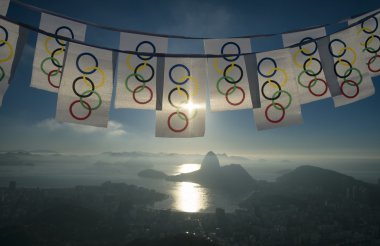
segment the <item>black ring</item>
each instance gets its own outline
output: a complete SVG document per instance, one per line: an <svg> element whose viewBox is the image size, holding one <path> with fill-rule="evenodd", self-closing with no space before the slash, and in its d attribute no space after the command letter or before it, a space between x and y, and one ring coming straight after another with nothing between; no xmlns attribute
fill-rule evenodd
<svg viewBox="0 0 380 246"><path fill-rule="evenodd" d="M306 74L312 77L314 76L318 76L322 71L322 67L321 63L318 59L313 57L312 59L311 57L311 60L312 60L316 61L319 65L320 67L317 73L314 73L314 70L313 73L313 74L308 71L312 71L311 69L307 69L306 66L306 65L310 60L310 59L309 57L307 60L306 59L303 65L303 68Z"/></svg>
<svg viewBox="0 0 380 246"><path fill-rule="evenodd" d="M335 39L331 41L330 40L329 47L329 51L332 56L336 58L339 58L345 55L347 46L345 42L343 40L339 39ZM334 42L338 42L342 44L343 44L344 47L344 51L339 56L334 54L332 50L332 43Z"/></svg>
<svg viewBox="0 0 380 246"><path fill-rule="evenodd" d="M86 81L89 81L91 85L92 89L91 88L91 93L88 94L84 96L84 95L78 93L76 90L75 86L77 82L81 79L83 79L83 77L81 76L77 78L73 81L72 85L72 89L73 91L77 96L81 98L85 98L90 97L93 93L94 89L95 91L95 86L93 82L90 78L86 78Z"/></svg>
<svg viewBox="0 0 380 246"><path fill-rule="evenodd" d="M0 30L1 28L3 30L5 34L5 38L2 40L8 41L8 33L7 29L2 26L0 26ZM5 42L4 42L0 44L0 48L1 47L5 45Z"/></svg>
<svg viewBox="0 0 380 246"><path fill-rule="evenodd" d="M140 64L136 66L134 71L135 77L138 81L143 83L151 81L153 79L155 72L153 68L150 64L146 63L147 64L141 63ZM138 69L140 67L145 65L147 66L151 69L152 73L151 75L148 79L144 79L146 80L139 78L141 77L137 75Z"/></svg>
<svg viewBox="0 0 380 246"><path fill-rule="evenodd" d="M314 38L308 37L306 37L302 39L299 44L299 49L300 49L302 54L306 56L310 56L314 55L317 51L317 44ZM313 51L310 53L308 53L304 52L303 48L301 47L305 44L302 43L308 43L304 45L306 45L310 43L314 43L315 46ZM314 42L309 42L309 41L313 41Z"/></svg>
<svg viewBox="0 0 380 246"><path fill-rule="evenodd" d="M235 61L240 57L241 51L240 47L237 43L233 42L227 42L222 46L221 51L222 56L226 61L231 62ZM227 46L228 45L234 45L236 46L238 50L238 54L232 57L234 58L230 59L232 58L228 58L232 56L224 56L224 50L225 46Z"/></svg>
<svg viewBox="0 0 380 246"><path fill-rule="evenodd" d="M179 89L177 88L175 88L171 90L168 95L168 100L171 106L173 106L173 107L178 109L181 108L176 106L172 103L171 99L171 96L173 92L177 91ZM180 87L179 90L181 90L185 93L187 98L186 103L188 103L189 99L189 95L187 91L185 89L181 88Z"/></svg>
<svg viewBox="0 0 380 246"><path fill-rule="evenodd" d="M64 35L59 35L58 32L63 29L65 29L69 31L71 35L71 39L74 39L74 34L72 30L70 30L72 29L66 26L63 26L59 27L57 30L56 28L55 35L62 36ZM66 40L65 43L61 43L61 41L56 37L55 39L58 44L62 46L66 46Z"/></svg>
<svg viewBox="0 0 380 246"><path fill-rule="evenodd" d="M56 52L62 50L62 48L58 48L54 50L51 55L52 59L49 59L52 61L53 65L57 67L58 68L62 68L63 66L64 65L59 65L55 60L56 58L54 56ZM63 52L65 52L65 49L63 49Z"/></svg>
<svg viewBox="0 0 380 246"><path fill-rule="evenodd" d="M229 65L225 67L223 74L224 78L226 81L227 82L231 84L235 84L241 81L243 76L243 71L241 67L237 64L229 64ZM240 70L241 74L239 78L240 79L238 79L235 81L230 81L227 76L226 73L229 67L232 67L230 66L235 66Z"/></svg>
<svg viewBox="0 0 380 246"><path fill-rule="evenodd" d="M344 79L350 76L352 72L352 64L348 61L344 59L342 59L337 61L336 61L334 65L334 71L336 75L340 78L343 78ZM345 71L349 70L349 71L346 75L346 71L345 74L343 76L339 75L337 71L337 66L340 62L344 62L349 65L350 68Z"/></svg>
<svg viewBox="0 0 380 246"><path fill-rule="evenodd" d="M376 32L376 31L378 28L378 21L376 17L374 16L372 16L372 17L368 19L361 23L361 27L363 31L364 32L368 34L372 34L372 33ZM376 27L371 31L369 31L365 30L364 25L367 21L372 20L370 19L374 19L376 24Z"/></svg>
<svg viewBox="0 0 380 246"><path fill-rule="evenodd" d="M148 57L146 58L143 56L139 54L137 54L138 58L140 58L142 60L149 60L153 58L155 53L156 53L156 48L152 42L148 41L142 41L144 42L140 42L136 47L135 51L138 52L140 51L138 51L140 47L140 46L144 44L148 44L152 46L153 50L151 55L150 56L146 55Z"/></svg>
<svg viewBox="0 0 380 246"><path fill-rule="evenodd" d="M379 46L377 50L373 50L369 49L368 44L369 41L372 37L372 36L369 36L365 42L365 47L366 51L370 52L368 53L376 54L379 50L380 52L380 44ZM376 38L379 40L379 44L380 42L380 37L376 35L373 35L373 39L374 38Z"/></svg>
<svg viewBox="0 0 380 246"><path fill-rule="evenodd" d="M269 81L271 82L267 81L263 84L261 88L261 92L265 99L266 98L268 100L273 100L273 101L278 99L281 95L282 91L281 93L281 88L280 84L276 81L272 80ZM279 90L277 91L280 91L276 97L272 97L272 98L266 96L266 94L264 92L264 87L268 84L271 83L275 83Z"/></svg>

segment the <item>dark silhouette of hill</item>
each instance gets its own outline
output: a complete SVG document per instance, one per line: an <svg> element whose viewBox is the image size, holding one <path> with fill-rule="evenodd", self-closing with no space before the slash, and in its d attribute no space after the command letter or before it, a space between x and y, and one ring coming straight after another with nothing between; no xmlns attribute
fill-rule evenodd
<svg viewBox="0 0 380 246"><path fill-rule="evenodd" d="M180 182L193 182L198 183L206 187L222 189L229 192L245 192L250 191L255 188L256 182L241 165L233 164L221 167L219 163L218 157L210 150L205 157L202 162L201 168L199 170L189 173L184 173L177 175L167 177L167 180L171 181Z"/></svg>

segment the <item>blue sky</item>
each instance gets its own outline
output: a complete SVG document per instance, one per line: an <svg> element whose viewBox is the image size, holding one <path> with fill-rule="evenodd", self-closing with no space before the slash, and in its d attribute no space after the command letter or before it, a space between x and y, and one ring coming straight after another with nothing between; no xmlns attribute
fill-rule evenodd
<svg viewBox="0 0 380 246"><path fill-rule="evenodd" d="M204 138L188 139L171 139L155 138L155 111L131 110L116 110L111 108L109 129L105 129L56 123L54 119L56 106L57 95L29 87L36 34L31 32L23 57L0 110L0 150L33 150L47 149L62 152L91 153L107 151L137 151L191 153L204 153L210 150L229 154L252 155L311 155L316 156L335 155L339 157L360 156L377 159L380 146L380 115L377 110L380 100L380 94L359 102L339 108L335 108L331 99L301 106L305 124L260 132L256 130L252 110L246 110L216 113L208 111L206 117L206 134ZM375 0L319 1L202 1L198 0L186 1L100 1L90 0L72 1L30 0L25 2L75 18L115 27L139 30L148 32L174 34L178 35L219 37L266 33L277 33L294 29L334 22L349 16L380 7L380 2ZM87 35L88 42L113 47L118 47L118 34L89 27ZM170 40L169 45L170 52L203 52L202 41ZM9 17L38 27L39 15L14 5L9 9ZM255 51L279 47L280 42L279 36L269 40L259 39L252 44ZM380 78L374 78L375 89L379 89Z"/></svg>

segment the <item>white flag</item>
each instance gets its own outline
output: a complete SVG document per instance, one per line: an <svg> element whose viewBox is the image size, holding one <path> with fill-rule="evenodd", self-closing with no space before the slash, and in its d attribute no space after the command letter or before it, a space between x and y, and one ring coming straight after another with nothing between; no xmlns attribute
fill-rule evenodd
<svg viewBox="0 0 380 246"><path fill-rule="evenodd" d="M322 66L321 60L318 49L317 43L315 39L326 36L325 28L320 28L312 29L299 32L289 33L283 34L282 36L284 47L292 46L298 44L298 46L290 49L292 57L292 64L296 78L299 95L300 103L304 104L327 98L331 96Z"/></svg>
<svg viewBox="0 0 380 246"><path fill-rule="evenodd" d="M212 111L220 111L253 108L250 92L245 60L242 53L251 53L251 46L250 39L211 39L209 40L204 40L204 46L206 54L227 55L233 55L231 56L224 56L220 58L208 58L207 63L208 81L210 97L210 106Z"/></svg>
<svg viewBox="0 0 380 246"><path fill-rule="evenodd" d="M2 105L3 97L7 90L12 76L13 76L14 68L16 64L15 58L17 57L17 53L22 51L22 47L19 47L18 43L19 39L19 33L20 31L19 26L4 20L0 20L0 106Z"/></svg>
<svg viewBox="0 0 380 246"><path fill-rule="evenodd" d="M56 119L61 122L69 122L95 126L102 127L107 127L108 120L113 87L113 74L112 51L105 50L78 44L70 43L67 51L65 68L63 72L62 81L58 95L58 99Z"/></svg>
<svg viewBox="0 0 380 246"><path fill-rule="evenodd" d="M6 16L8 11L10 0L0 0L0 15L5 16Z"/></svg>
<svg viewBox="0 0 380 246"><path fill-rule="evenodd" d="M115 108L153 109L156 109L156 94L157 72L157 57L150 55L146 55L119 53L118 56L117 82L115 104ZM167 53L168 40L167 38L148 36L144 35L121 33L120 38L120 50L153 53Z"/></svg>
<svg viewBox="0 0 380 246"><path fill-rule="evenodd" d="M57 93L59 88L64 64L64 59L66 48L66 41L39 33L38 36L35 51L32 74L31 85L32 87L48 91ZM85 39L86 25L69 20L42 13L41 16L40 26L39 28L47 32L77 40L82 41Z"/></svg>
<svg viewBox="0 0 380 246"><path fill-rule="evenodd" d="M380 13L379 13L360 23L351 29L353 33L352 34L353 37L356 37L356 40L360 45L357 47L360 48L358 55L362 57L365 66L368 70L371 76L375 76L380 75L380 29L379 25L380 17ZM380 9L372 12L354 19L350 20L348 23L349 25L353 24L370 15L376 13L380 11Z"/></svg>
<svg viewBox="0 0 380 246"><path fill-rule="evenodd" d="M303 122L297 87L293 70L291 54L289 49L281 49L257 54L259 85L261 94L260 93L261 108L253 110L256 124L258 130L262 130L297 124L299 124Z"/></svg>
<svg viewBox="0 0 380 246"><path fill-rule="evenodd" d="M330 37L329 50L330 54L333 58L334 64L334 72L336 77L337 77L341 94L333 97L335 106L338 107L366 98L374 94L375 92L371 78L362 56L362 47L357 41L355 31L352 31L357 27L353 27L331 35Z"/></svg>
<svg viewBox="0 0 380 246"><path fill-rule="evenodd" d="M156 111L156 137L183 138L196 137L200 137L204 136L205 128L205 109L206 105L205 101L206 73L205 69L206 59L176 58L165 58L165 70L163 92L163 102L161 111Z"/></svg>

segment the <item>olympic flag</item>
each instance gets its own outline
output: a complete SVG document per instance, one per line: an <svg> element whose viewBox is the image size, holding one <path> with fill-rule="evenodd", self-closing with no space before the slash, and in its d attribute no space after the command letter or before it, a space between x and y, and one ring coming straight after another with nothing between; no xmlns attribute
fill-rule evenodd
<svg viewBox="0 0 380 246"><path fill-rule="evenodd" d="M251 44L250 39L209 39L204 41L205 52L208 54L224 55L222 54L233 55L231 56L224 56L220 58L208 58L207 61L208 82L210 95L210 106L212 111L219 111L245 109L253 107L251 98L246 66L244 58L241 53L251 53Z"/></svg>
<svg viewBox="0 0 380 246"><path fill-rule="evenodd" d="M6 16L9 6L10 0L0 0L0 15Z"/></svg>
<svg viewBox="0 0 380 246"><path fill-rule="evenodd" d="M156 95L157 73L157 57L151 55L147 55L119 53L118 56L117 82L115 102L115 108L155 109L156 109ZM125 33L121 33L120 38L120 50L141 52L154 53L167 53L168 41L167 38Z"/></svg>
<svg viewBox="0 0 380 246"><path fill-rule="evenodd" d="M296 45L298 46L290 49L293 67L296 77L300 103L304 104L331 97L331 96L322 66L317 44L315 39L326 36L325 28L320 28L312 29L299 32L288 33L282 34L283 43L285 47Z"/></svg>
<svg viewBox="0 0 380 246"><path fill-rule="evenodd" d="M0 20L0 107L2 104L3 97L7 90L10 82L13 76L15 68L18 62L19 56L22 52L24 43L21 42L22 36L21 34L22 30L19 26L4 20Z"/></svg>
<svg viewBox="0 0 380 246"><path fill-rule="evenodd" d="M380 75L380 29L379 25L380 17L379 9L377 10L349 21L348 24L351 25L372 14L379 13L354 26L351 30L353 31L352 35L356 37L356 42L360 43L360 51L358 55L362 57L364 62L364 66L366 66L371 76L375 76Z"/></svg>
<svg viewBox="0 0 380 246"><path fill-rule="evenodd" d="M301 109L298 95L298 91L292 65L291 51L288 49L281 49L257 54L258 68L257 66L259 80L261 108L253 109L254 113L257 129L262 130L297 124L301 124L303 121L301 113Z"/></svg>
<svg viewBox="0 0 380 246"><path fill-rule="evenodd" d="M64 66L64 59L66 48L66 41L39 33L38 35L33 64L31 86L35 88L57 93L59 89L62 73ZM50 33L54 33L56 35L62 36L81 41L85 40L86 25L75 22L54 16L42 13L41 16L40 29Z"/></svg>
<svg viewBox="0 0 380 246"><path fill-rule="evenodd" d="M335 107L342 106L368 97L374 94L375 90L368 70L362 58L362 47L356 39L356 33L357 27L354 26L343 31L330 35L329 49L330 55L333 59L333 67L336 78L331 78L339 81L340 95L333 96Z"/></svg>
<svg viewBox="0 0 380 246"><path fill-rule="evenodd" d="M204 136L205 128L205 110L206 106L205 99L206 94L205 90L206 86L206 70L205 72L206 59L196 58L165 58L165 70L163 92L163 102L161 111L156 111L156 137L183 138L196 137L200 137Z"/></svg>
<svg viewBox="0 0 380 246"><path fill-rule="evenodd" d="M61 122L69 122L95 126L102 127L107 127L108 120L113 87L113 56L112 51L104 50L96 48L73 43L70 43L67 51L65 68L63 72L62 81L58 95L58 99L56 119Z"/></svg>

